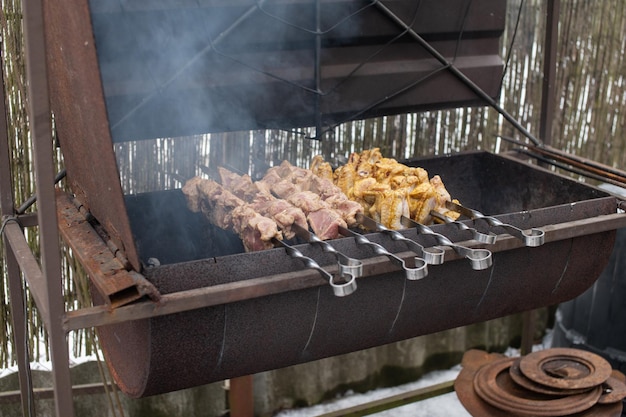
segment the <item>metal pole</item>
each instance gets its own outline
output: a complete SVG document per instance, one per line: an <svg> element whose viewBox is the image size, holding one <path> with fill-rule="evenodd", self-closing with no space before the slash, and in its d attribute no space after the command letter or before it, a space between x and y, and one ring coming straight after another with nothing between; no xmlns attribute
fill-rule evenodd
<svg viewBox="0 0 626 417"><path fill-rule="evenodd" d="M317 139L322 139L321 102L321 96L320 98L321 90L321 7L320 0L315 0L315 22L316 32L314 36L314 80L316 93L314 97L314 108L315 130L316 128L315 137Z"/></svg>
<svg viewBox="0 0 626 417"><path fill-rule="evenodd" d="M543 82L542 85L542 100L539 133L545 145L552 145L552 122L554 118L555 100L556 63L558 44L558 31L560 4L560 0L547 0L546 30L544 44Z"/></svg>
<svg viewBox="0 0 626 417"><path fill-rule="evenodd" d="M230 417L254 417L253 375L247 375L230 379L230 385L228 398L229 398Z"/></svg>
<svg viewBox="0 0 626 417"><path fill-rule="evenodd" d="M28 82L28 102L30 129L34 152L35 179L37 192L39 233L42 271L45 279L45 301L49 315L48 333L53 372L53 383L56 414L60 417L74 417L74 411L69 366L69 356L67 340L63 325L65 310L62 290L61 265L55 196L52 129L51 114L47 78L44 11L42 0L31 0L22 3L25 40L26 62L26 75Z"/></svg>
<svg viewBox="0 0 626 417"><path fill-rule="evenodd" d="M23 293L19 266L7 238L3 234L4 252L9 288L9 295L13 329L15 351L17 356L18 374L23 415L34 415L33 389L27 350L27 340L26 317L24 313L24 306ZM15 214L14 207L10 152L8 141L8 132L5 102L5 90L4 83L0 89L0 214L3 222ZM4 79L3 71L0 64L0 78Z"/></svg>
<svg viewBox="0 0 626 417"><path fill-rule="evenodd" d="M13 350L17 353L18 374L21 397L22 411L23 416L35 416L34 401L34 394L28 352L28 344L26 323L25 306L23 298L24 294L21 283L20 271L13 252L6 247L8 240L4 238L5 248L5 257L9 282L9 287L10 307L12 318L14 341L15 345Z"/></svg>
<svg viewBox="0 0 626 417"><path fill-rule="evenodd" d="M551 134L555 103L556 54L558 43L558 23L560 4L560 0L548 0L547 5L545 26L546 30L544 41L544 48L545 52L544 56L541 111L540 116L540 124L539 131L545 145L550 145L552 141ZM523 325L522 326L522 333L521 354L525 355L532 352L533 338L536 321L535 316L532 311L527 311L522 314Z"/></svg>

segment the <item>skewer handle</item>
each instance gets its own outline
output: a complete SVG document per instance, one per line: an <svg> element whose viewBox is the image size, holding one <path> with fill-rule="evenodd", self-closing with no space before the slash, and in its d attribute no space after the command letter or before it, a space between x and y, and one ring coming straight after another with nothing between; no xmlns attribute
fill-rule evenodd
<svg viewBox="0 0 626 417"><path fill-rule="evenodd" d="M356 289L356 279L353 275L345 274L341 276L345 279L345 283L339 283L336 281L334 276L325 270L313 259L305 256L296 248L278 239L273 239L274 242L284 247L288 255L294 259L298 259L304 263L307 268L314 269L318 271L325 279L327 279L333 290L334 296L344 296L352 294Z"/></svg>
<svg viewBox="0 0 626 417"><path fill-rule="evenodd" d="M490 226L501 227L505 229L509 234L523 241L526 246L533 247L541 246L545 241L545 234L542 230L534 228L527 230L523 230L509 224L504 223L493 217L487 216L476 210L468 208L453 202L447 202L446 205L449 209L456 211L474 220L480 219L486 221Z"/></svg>
<svg viewBox="0 0 626 417"><path fill-rule="evenodd" d="M439 244L448 246L460 255L470 260L471 265L473 270L481 270L486 269L492 266L492 255L490 251L486 249L474 249L455 244L443 235L435 232L432 229L402 215L401 221L405 224L416 228L420 233L433 236L437 240Z"/></svg>
<svg viewBox="0 0 626 417"><path fill-rule="evenodd" d="M436 247L432 247L427 250L421 245L415 241L407 238L397 231L389 229L369 217L361 214L357 217L357 221L369 229L387 234L392 240L404 242L409 248L411 250L421 256L427 264L436 265L443 264L445 251L443 249Z"/></svg>
<svg viewBox="0 0 626 417"><path fill-rule="evenodd" d="M292 228L296 234L306 240L310 243L319 245L324 252L333 254L337 261L341 275L350 275L356 278L362 276L362 267L363 265L361 261L357 259L351 258L338 251L331 245L327 242L322 240L315 234L297 224L293 223Z"/></svg>
<svg viewBox="0 0 626 417"><path fill-rule="evenodd" d="M382 246L377 243L371 241L364 236L346 228L340 226L339 230L342 235L349 237L354 237L357 243L358 244L370 247L376 254L386 256L393 263L402 268L405 272L407 280L418 280L428 275L427 263L422 258L416 257L414 258L416 267L412 268L407 266L404 260L389 252Z"/></svg>

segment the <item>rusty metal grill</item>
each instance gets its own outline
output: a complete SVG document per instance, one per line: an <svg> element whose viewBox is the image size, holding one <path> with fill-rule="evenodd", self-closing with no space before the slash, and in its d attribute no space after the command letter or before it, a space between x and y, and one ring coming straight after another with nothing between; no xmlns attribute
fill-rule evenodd
<svg viewBox="0 0 626 417"><path fill-rule="evenodd" d="M556 303L577 296L595 281L610 254L619 217L616 197L513 157L482 152L407 161L442 176L449 191L466 205L522 229L540 228L546 235L546 244L532 249L497 227L491 268L477 270L451 249L446 249L444 265L432 265L426 278L410 281L388 257L373 253L350 237L332 241L337 250L364 263L356 293L338 298L316 270L307 269L282 248L247 254L236 236L209 225L205 219L187 209L180 189L123 196L112 145L116 142L239 129L315 126L317 139L342 121L384 114L484 103L498 96L503 65L498 55L506 4L498 0L479 0L460 8L453 0L367 2L333 1L219 1L105 2L81 0L69 8L63 2L45 2L49 48L51 99L72 193L58 195L60 231L91 275L95 302L117 309L114 315L123 316L124 305L146 296L155 302L128 321L99 327L100 340L118 385L132 397L145 396L345 353ZM468 231L446 223L432 227L452 242L472 248L482 247ZM386 233L370 233L366 238L406 261L416 255ZM316 245L295 243L296 248L332 273L337 271L335 259ZM426 248L438 243L412 227L401 234ZM428 49L434 47L452 61L443 62ZM296 25L285 24L289 16L297 16ZM483 228L479 220L464 223ZM155 65L165 55L167 66ZM257 18L263 31L250 24Z"/></svg>

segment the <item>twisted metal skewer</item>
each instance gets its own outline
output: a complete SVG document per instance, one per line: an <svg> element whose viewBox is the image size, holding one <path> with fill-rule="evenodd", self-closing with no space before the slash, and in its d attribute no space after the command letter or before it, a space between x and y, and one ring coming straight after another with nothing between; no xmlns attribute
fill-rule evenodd
<svg viewBox="0 0 626 417"><path fill-rule="evenodd" d="M356 281L355 277L349 274L341 274L345 281L344 283L338 283L333 275L325 270L314 260L304 255L296 248L278 239L272 238L273 243L284 247L289 256L294 259L298 259L303 262L306 267L311 269L315 269L328 281L332 288L335 296L346 296L352 294L356 289Z"/></svg>
<svg viewBox="0 0 626 417"><path fill-rule="evenodd" d="M397 231L389 229L367 216L360 214L357 217L357 222L372 230L384 233L391 237L392 240L404 242L409 248L411 250L421 256L427 264L436 265L443 264L445 251L438 247L432 247L427 249L415 241L407 238Z"/></svg>
<svg viewBox="0 0 626 417"><path fill-rule="evenodd" d="M402 215L401 220L402 224L408 227L413 227L423 234L433 236L440 245L448 246L460 255L470 260L472 269L477 270L482 270L491 267L492 263L492 255L490 251L486 249L474 249L459 245L454 243L444 235L435 232L430 228Z"/></svg>
<svg viewBox="0 0 626 417"><path fill-rule="evenodd" d="M474 220L483 220L490 226L501 227L507 231L511 235L523 241L526 246L531 247L535 247L543 245L545 238L545 232L539 229L533 228L529 230L523 230L510 224L504 223L493 217L487 216L476 210L468 208L459 204L451 202L446 203L447 208L460 213Z"/></svg>
<svg viewBox="0 0 626 417"><path fill-rule="evenodd" d="M312 244L316 244L321 247L324 252L334 255L337 261L340 273L343 277L344 274L350 275L356 278L362 276L363 268L363 264L360 260L349 257L338 251L331 245L327 242L321 239L315 234L301 226L294 223L291 227L294 232L299 236L303 238Z"/></svg>
<svg viewBox="0 0 626 417"><path fill-rule="evenodd" d="M448 224L452 224L456 225L459 229L471 232L473 239L481 243L490 244L494 244L497 239L497 234L492 232L486 233L481 232L474 228L470 227L464 223L454 220L447 216L433 210L430 213L430 215Z"/></svg>
<svg viewBox="0 0 626 417"><path fill-rule="evenodd" d="M391 261L405 271L406 278L410 280L418 280L428 275L427 263L422 258L414 257L416 267L412 268L407 266L404 260L386 250L383 246L371 241L364 236L347 228L339 227L339 230L342 235L349 237L354 237L357 243L358 244L370 247L376 254L386 256Z"/></svg>

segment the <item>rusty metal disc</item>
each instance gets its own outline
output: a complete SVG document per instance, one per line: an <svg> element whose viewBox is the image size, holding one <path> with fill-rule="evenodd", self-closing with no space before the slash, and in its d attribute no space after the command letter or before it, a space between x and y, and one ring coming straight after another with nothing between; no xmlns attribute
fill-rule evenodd
<svg viewBox="0 0 626 417"><path fill-rule="evenodd" d="M609 378L602 385L603 389L603 393L597 403L603 404L607 404L616 403L622 401L626 396L626 382L624 382L624 375L618 371L614 370Z"/></svg>
<svg viewBox="0 0 626 417"><path fill-rule="evenodd" d="M483 366L477 372L472 385L478 396L496 408L515 414L538 416L564 416L587 410L596 404L602 392L601 385L584 393L559 397L543 394L528 390L516 384L510 377L509 368L516 358L506 358Z"/></svg>
<svg viewBox="0 0 626 417"><path fill-rule="evenodd" d="M456 378L454 386L457 397L466 410L473 416L478 417L511 417L510 413L497 409L481 399L476 393L473 387L473 382L477 371L483 366L492 362L504 358L499 354L491 354L481 350L471 349L464 354L462 361L462 370Z"/></svg>
<svg viewBox="0 0 626 417"><path fill-rule="evenodd" d="M553 348L545 350L534 352L522 357L519 366L522 373L527 378L539 384L554 388L567 389L579 389L596 387L600 385L610 377L612 370L611 365L602 357L591 352L569 348Z"/></svg>
<svg viewBox="0 0 626 417"><path fill-rule="evenodd" d="M461 373L457 376L454 386L457 397L468 413L475 417L511 417L512 413L494 407L479 397L476 393L473 387L473 382L477 371L483 366L495 361L502 359L503 355L472 349L467 351L463 356ZM622 413L622 404L618 402L609 404L596 404L591 408L583 412L575 414L575 417L620 417Z"/></svg>
<svg viewBox="0 0 626 417"><path fill-rule="evenodd" d="M578 394L583 393L590 390L590 388L572 389L562 389L545 386L537 383L527 378L520 370L519 365L521 358L517 357L509 369L510 376L513 381L525 389L539 393L549 395L560 396Z"/></svg>

